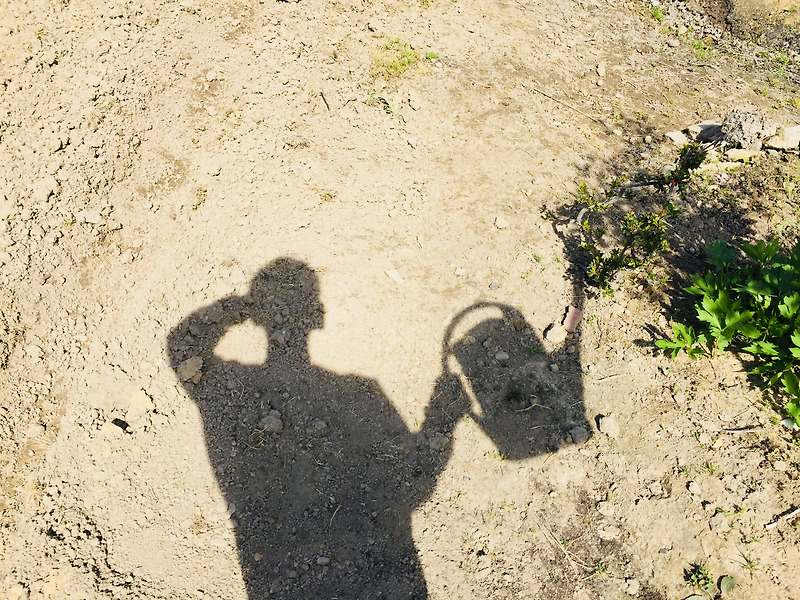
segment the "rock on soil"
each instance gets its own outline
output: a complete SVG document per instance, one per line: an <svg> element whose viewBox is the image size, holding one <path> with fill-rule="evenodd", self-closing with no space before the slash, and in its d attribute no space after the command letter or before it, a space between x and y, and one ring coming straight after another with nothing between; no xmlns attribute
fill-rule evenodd
<svg viewBox="0 0 800 600"><path fill-rule="evenodd" d="M620 433L620 427L616 419L613 416L607 415L598 417L598 427L601 432L613 439L617 438Z"/></svg>
<svg viewBox="0 0 800 600"><path fill-rule="evenodd" d="M760 149L763 140L775 134L777 130L777 125L758 111L740 108L733 108L726 116L722 125L722 130L726 142L737 148L756 150Z"/></svg>
<svg viewBox="0 0 800 600"><path fill-rule="evenodd" d="M790 127L783 127L779 128L777 134L764 141L764 147L780 150L797 150L800 146L800 125Z"/></svg>

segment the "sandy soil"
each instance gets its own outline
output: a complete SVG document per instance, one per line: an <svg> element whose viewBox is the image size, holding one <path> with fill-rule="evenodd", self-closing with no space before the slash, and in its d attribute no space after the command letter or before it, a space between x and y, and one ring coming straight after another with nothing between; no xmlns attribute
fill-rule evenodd
<svg viewBox="0 0 800 600"><path fill-rule="evenodd" d="M509 598L687 598L692 592L683 575L693 562L738 580L729 598L800 599L798 518L782 518L798 506L800 457L795 438L778 424L737 360L673 361L652 349L653 331L666 331L671 304L641 285L604 297L585 293L581 260L567 238L576 185L627 169L659 169L676 154L664 132L723 115L734 104L755 104L780 123L799 123L796 52L777 86L768 50L728 39L712 22L674 6L660 23L644 5L623 0L536 3L492 0L357 2L9 0L0 9L0 597L14 599ZM681 222L682 240L697 253L722 230L749 239L779 224L738 220L721 211ZM382 48L394 37L409 43L420 60L398 77L374 69ZM572 305L584 311L578 329L556 343L544 337ZM620 431L599 432L600 416L612 416Z"/></svg>

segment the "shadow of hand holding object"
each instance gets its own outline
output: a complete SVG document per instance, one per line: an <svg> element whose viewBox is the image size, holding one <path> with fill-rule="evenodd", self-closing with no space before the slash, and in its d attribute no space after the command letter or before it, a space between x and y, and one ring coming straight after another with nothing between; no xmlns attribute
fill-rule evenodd
<svg viewBox="0 0 800 600"><path fill-rule="evenodd" d="M411 512L429 497L452 452L452 432L459 419L469 413L508 459L523 459L555 448L554 428L565 418L561 401L544 362L533 360L528 346L535 341L522 315L506 305L480 305L462 312L448 329L442 371L420 432L410 432L376 381L363 377L337 374L309 363L306 341L311 330L322 328L324 312L318 297L319 282L313 270L299 261L283 258L272 262L253 279L248 295L226 297L194 313L172 330L167 341L170 358L185 388L201 411L208 455L235 522L239 559L249 598L324 599L427 599L427 588L411 533ZM227 330L248 320L266 329L270 339L266 362L255 366L219 359L213 351ZM457 341L454 337L463 322L483 311L494 312L496 317L479 322ZM490 356L494 343L505 348Z"/></svg>

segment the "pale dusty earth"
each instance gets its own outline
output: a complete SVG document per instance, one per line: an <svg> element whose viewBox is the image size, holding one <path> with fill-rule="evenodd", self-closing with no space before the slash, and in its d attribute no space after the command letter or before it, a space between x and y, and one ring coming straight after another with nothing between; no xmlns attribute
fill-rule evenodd
<svg viewBox="0 0 800 600"><path fill-rule="evenodd" d="M693 594L683 575L695 563L738 581L729 598L800 599L800 464L796 434L781 426L735 357L673 361L653 348L654 333L668 331L671 299L631 283L609 298L587 291L568 223L579 181L597 182L624 169L661 169L677 152L663 133L706 119L721 119L732 105L753 104L780 123L799 123L796 36L787 28L764 47L730 38L719 12L703 18L700 5L668 4L659 23L646 5L626 0L458 0L361 2L3 0L0 14L0 599L492 598L675 599ZM781 223L762 215L732 223L730 214L691 207L677 229L701 263L702 243L722 235L739 242L797 225L797 206L786 205ZM391 38L405 39L420 56L419 64L388 81L371 70L375 54ZM561 322L569 305L583 309L582 321L563 343L543 340L545 328ZM778 13L760 12L759 27L796 15L788 4ZM779 50L786 63L777 85L773 55ZM769 158L797 171L797 156Z"/></svg>

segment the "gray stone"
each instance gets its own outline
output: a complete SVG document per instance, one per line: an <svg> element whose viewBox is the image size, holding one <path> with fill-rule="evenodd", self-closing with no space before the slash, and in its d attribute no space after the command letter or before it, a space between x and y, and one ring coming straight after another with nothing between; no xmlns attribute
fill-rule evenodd
<svg viewBox="0 0 800 600"><path fill-rule="evenodd" d="M316 558L316 564L322 566L328 565L330 562L330 557L320 556Z"/></svg>
<svg viewBox="0 0 800 600"><path fill-rule="evenodd" d="M565 330L569 332L575 332L581 320L582 316L582 311L572 306L568 306L568 310L562 325Z"/></svg>
<svg viewBox="0 0 800 600"><path fill-rule="evenodd" d="M728 521L724 514L720 512L718 512L710 519L709 524L710 529L714 532L718 534L725 533L730 529Z"/></svg>
<svg viewBox="0 0 800 600"><path fill-rule="evenodd" d="M197 356L193 356L180 364L177 370L177 374L182 381L193 381L196 383L199 379L202 372L201 369L203 365L203 361L201 357Z"/></svg>
<svg viewBox="0 0 800 600"><path fill-rule="evenodd" d="M777 133L777 126L762 114L753 110L734 108L728 114L723 121L722 130L726 142L734 147L757 150L761 148L763 140Z"/></svg>
<svg viewBox="0 0 800 600"><path fill-rule="evenodd" d="M495 354L495 359L500 362L504 362L508 361L510 357L508 353L504 351L500 351Z"/></svg>
<svg viewBox="0 0 800 600"><path fill-rule="evenodd" d="M569 435L571 439L574 444L582 444L586 442L589 438L589 433L584 427L576 425L572 427L569 431Z"/></svg>
<svg viewBox="0 0 800 600"><path fill-rule="evenodd" d="M607 65L605 61L601 61L597 64L596 69L596 71L599 77L605 77Z"/></svg>
<svg viewBox="0 0 800 600"><path fill-rule="evenodd" d="M258 428L268 433L280 433L283 429L283 423L281 419L281 413L276 410L272 410L269 414L265 415L258 424Z"/></svg>

